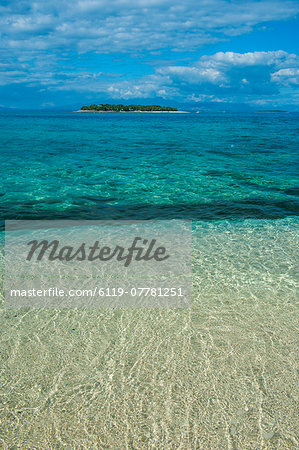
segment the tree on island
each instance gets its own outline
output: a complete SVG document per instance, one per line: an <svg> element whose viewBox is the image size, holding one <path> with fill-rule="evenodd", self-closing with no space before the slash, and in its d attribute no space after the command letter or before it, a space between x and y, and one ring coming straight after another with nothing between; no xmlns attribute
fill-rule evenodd
<svg viewBox="0 0 299 450"><path fill-rule="evenodd" d="M138 105L108 104L103 104L95 105L97 104L93 104L88 106L84 106L80 109L83 111L101 111L106 112L104 111L120 112L124 112L145 111L178 111L177 108L167 107L156 105Z"/></svg>

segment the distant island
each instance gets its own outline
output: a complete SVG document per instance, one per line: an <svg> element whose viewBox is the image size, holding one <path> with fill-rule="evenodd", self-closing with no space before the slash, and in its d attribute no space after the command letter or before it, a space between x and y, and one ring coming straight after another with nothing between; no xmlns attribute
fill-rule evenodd
<svg viewBox="0 0 299 450"><path fill-rule="evenodd" d="M180 111L176 108L166 106L152 105L137 105L131 104L133 105L113 104L101 104L97 105L93 104L88 106L83 106L80 110L74 112L175 112L179 113L184 111Z"/></svg>
<svg viewBox="0 0 299 450"><path fill-rule="evenodd" d="M288 113L288 111L284 110L258 110L254 112L258 113Z"/></svg>

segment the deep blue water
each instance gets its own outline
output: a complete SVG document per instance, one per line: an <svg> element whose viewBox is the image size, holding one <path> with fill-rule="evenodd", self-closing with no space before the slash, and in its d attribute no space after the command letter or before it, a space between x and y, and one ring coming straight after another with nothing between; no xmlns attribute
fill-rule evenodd
<svg viewBox="0 0 299 450"><path fill-rule="evenodd" d="M0 192L0 219L68 219L189 218L199 220L238 219L248 218L261 219L275 219L299 215L298 140L299 114L190 114L186 115L164 114L99 114L39 113L0 114L0 159L1 169Z"/></svg>

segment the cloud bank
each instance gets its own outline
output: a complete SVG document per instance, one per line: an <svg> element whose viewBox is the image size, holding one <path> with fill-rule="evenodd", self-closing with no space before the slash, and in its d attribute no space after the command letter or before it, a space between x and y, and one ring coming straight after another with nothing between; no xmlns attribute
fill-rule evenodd
<svg viewBox="0 0 299 450"><path fill-rule="evenodd" d="M181 49L196 49L206 43L220 40L227 36L239 35L250 31L255 25L271 21L287 19L298 13L298 5L296 1L266 0L237 1L217 0L140 0L52 0L48 2L41 0L11 0L2 2L0 9L0 22L2 49L33 51L64 49L81 52L127 52L145 50L157 50L162 48Z"/></svg>
<svg viewBox="0 0 299 450"><path fill-rule="evenodd" d="M97 93L113 99L150 98L156 97L181 101L265 101L269 99L287 98L292 92L292 102L297 101L295 90L298 83L298 56L282 51L237 53L233 52L218 52L200 57L197 62L188 65L159 63L155 69L148 69L149 74L141 76L134 69L120 70L111 63L108 69L100 59L106 55L113 55L117 58L142 58L146 56L149 61L166 52L187 57L192 52L204 52L205 46L227 41L232 37L248 33L268 22L291 19L298 13L298 3L291 0L253 0L249 1L211 0L83 0L2 0L0 7L0 91L8 86L11 92L23 89L43 93L43 103L51 103L55 92ZM90 67L90 60L97 61Z"/></svg>
<svg viewBox="0 0 299 450"><path fill-rule="evenodd" d="M214 101L231 101L236 100L241 101L267 98L278 95L283 88L294 88L299 86L299 59L297 55L281 51L273 51L269 52L255 52L247 53L219 52L213 55L202 56L194 66L166 66L157 69L154 75L146 76L136 81L115 83L108 88L113 96L120 96L124 98L139 97L151 97L156 93L163 97L169 98L174 97L196 102L209 100Z"/></svg>
<svg viewBox="0 0 299 450"><path fill-rule="evenodd" d="M240 102L265 105L272 102L285 102L296 104L298 100L296 90L299 85L299 56L282 51L273 51L269 52L255 52L247 53L219 52L213 55L202 56L193 66L165 66L157 68L154 74L130 80L108 80L105 76L90 74L81 75L79 79L76 74L72 74L64 84L56 82L55 89L67 91L67 90L88 91L93 93L98 97L108 94L111 99L123 99L128 101L132 99L151 99L156 97L175 100L181 103L218 102Z"/></svg>

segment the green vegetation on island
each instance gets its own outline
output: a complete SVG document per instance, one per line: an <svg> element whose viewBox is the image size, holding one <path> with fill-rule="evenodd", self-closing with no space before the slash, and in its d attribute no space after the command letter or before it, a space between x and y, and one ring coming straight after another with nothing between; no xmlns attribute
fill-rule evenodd
<svg viewBox="0 0 299 450"><path fill-rule="evenodd" d="M111 112L137 112L142 111L146 112L157 111L178 111L177 108L168 107L156 105L138 105L108 104L101 104L97 105L93 104L91 105L82 107L80 111L88 111Z"/></svg>

